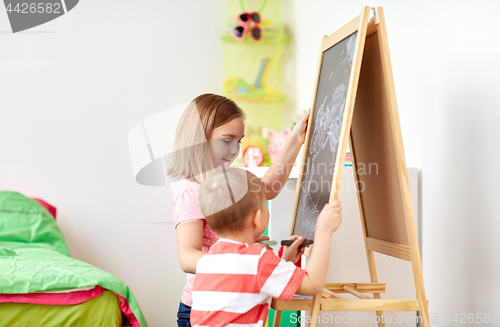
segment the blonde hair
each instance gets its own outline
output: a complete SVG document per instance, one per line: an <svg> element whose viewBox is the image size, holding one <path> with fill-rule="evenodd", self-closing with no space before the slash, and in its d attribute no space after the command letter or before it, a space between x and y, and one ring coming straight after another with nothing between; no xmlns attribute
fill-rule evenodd
<svg viewBox="0 0 500 327"><path fill-rule="evenodd" d="M204 180L200 187L199 195L201 211L205 217L208 224L216 233L236 231L243 229L245 226L247 218L252 212L260 208L264 199L264 189L262 183L258 177L246 170L234 168L227 168L229 169L215 173Z"/></svg>
<svg viewBox="0 0 500 327"><path fill-rule="evenodd" d="M174 178L184 177L191 180L201 183L208 175L213 168L209 144L211 135L214 129L223 125L235 118L240 117L245 118L243 111L231 100L223 96L207 93L196 97L188 106L182 116L177 127L174 147L173 160L167 171L170 176Z"/></svg>

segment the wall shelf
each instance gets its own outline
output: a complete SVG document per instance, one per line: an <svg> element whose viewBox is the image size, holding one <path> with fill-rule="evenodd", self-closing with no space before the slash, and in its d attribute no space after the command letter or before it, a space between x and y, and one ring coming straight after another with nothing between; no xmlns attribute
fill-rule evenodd
<svg viewBox="0 0 500 327"><path fill-rule="evenodd" d="M260 45L272 45L283 44L288 41L288 37L286 33L282 32L273 31L269 31L263 30L261 40L257 41L253 40L248 34L243 40L236 40L232 35L228 33L224 34L221 38L223 42L231 43L237 45L253 45L251 46Z"/></svg>
<svg viewBox="0 0 500 327"><path fill-rule="evenodd" d="M269 168L270 167L241 167L244 169L249 171L258 177L261 178L263 177ZM298 166L294 166L290 174L289 179L297 179L299 174L299 168Z"/></svg>

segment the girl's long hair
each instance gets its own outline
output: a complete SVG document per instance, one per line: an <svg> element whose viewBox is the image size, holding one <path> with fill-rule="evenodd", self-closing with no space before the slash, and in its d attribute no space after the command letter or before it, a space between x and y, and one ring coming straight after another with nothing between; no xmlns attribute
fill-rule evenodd
<svg viewBox="0 0 500 327"><path fill-rule="evenodd" d="M183 177L194 181L200 183L205 179L213 168L210 149L210 138L213 130L227 123L233 119L239 117L245 118L245 116L241 108L233 101L223 96L207 93L196 97L188 106L182 116L177 127L176 132L173 157L171 163L167 170L170 177L175 178L179 178Z"/></svg>

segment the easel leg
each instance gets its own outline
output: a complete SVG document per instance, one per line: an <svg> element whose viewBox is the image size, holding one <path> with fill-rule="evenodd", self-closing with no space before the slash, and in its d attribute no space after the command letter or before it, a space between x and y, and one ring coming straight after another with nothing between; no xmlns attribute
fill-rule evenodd
<svg viewBox="0 0 500 327"><path fill-rule="evenodd" d="M382 318L383 316L383 311L376 311L376 315L379 317L379 321L378 326L381 327L385 327L385 323L384 323ZM376 293L378 294L374 294L374 298L377 299L381 299L380 294Z"/></svg>
<svg viewBox="0 0 500 327"><path fill-rule="evenodd" d="M378 282L378 278L377 276L375 263L373 251L367 250L367 256L368 262L371 281L372 283L376 283ZM385 327L385 323L384 323L382 318L383 314L383 311L376 311L376 314L379 319L378 327ZM373 293L373 298L376 299L381 299L380 294L378 293Z"/></svg>
<svg viewBox="0 0 500 327"><path fill-rule="evenodd" d="M317 322L318 324L317 318L319 317L320 301L321 303L322 294L320 293L313 297L312 309L310 313L311 315L311 325L310 323L309 327L317 327Z"/></svg>
<svg viewBox="0 0 500 327"><path fill-rule="evenodd" d="M276 309L273 322L273 327L279 327L280 325L281 318L282 312L283 311L277 311Z"/></svg>
<svg viewBox="0 0 500 327"><path fill-rule="evenodd" d="M422 298L422 294L420 293L418 296L418 301L419 307L422 309L417 313L419 313L422 319L422 327L430 327L429 317L428 312L428 305L427 300L426 300Z"/></svg>

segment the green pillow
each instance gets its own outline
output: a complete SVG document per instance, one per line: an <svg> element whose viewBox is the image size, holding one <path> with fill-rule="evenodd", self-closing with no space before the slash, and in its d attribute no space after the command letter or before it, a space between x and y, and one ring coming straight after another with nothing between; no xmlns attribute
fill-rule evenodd
<svg viewBox="0 0 500 327"><path fill-rule="evenodd" d="M17 192L9 191L0 191L0 242L38 243L42 243L50 245L63 254L69 256L69 251L63 235L51 214L37 202Z"/></svg>

